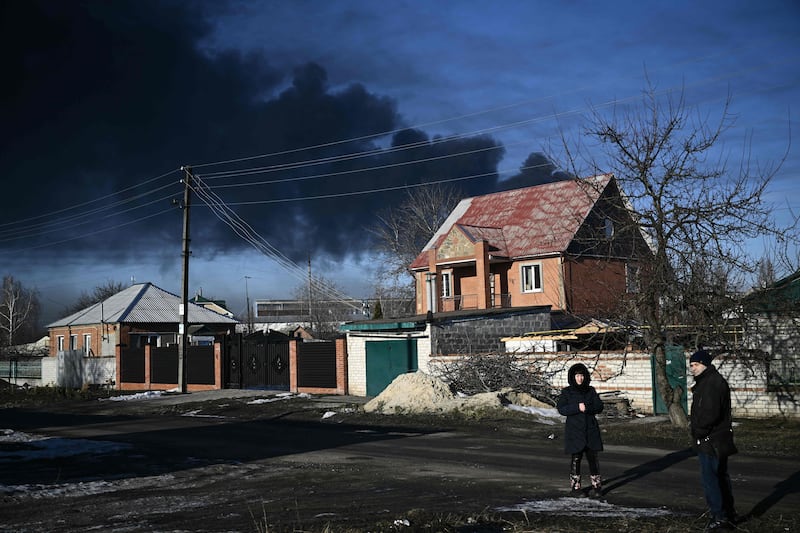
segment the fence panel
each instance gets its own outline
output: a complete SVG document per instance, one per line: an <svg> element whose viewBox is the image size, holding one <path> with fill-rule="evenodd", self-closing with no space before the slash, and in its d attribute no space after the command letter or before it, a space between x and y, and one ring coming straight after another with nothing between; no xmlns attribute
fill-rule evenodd
<svg viewBox="0 0 800 533"><path fill-rule="evenodd" d="M187 384L193 384L215 385L214 346L187 346L186 362ZM176 367L176 377L177 375L177 365Z"/></svg>
<svg viewBox="0 0 800 533"><path fill-rule="evenodd" d="M118 377L120 383L145 383L145 365L144 348L128 348L120 351L120 370L121 376Z"/></svg>
<svg viewBox="0 0 800 533"><path fill-rule="evenodd" d="M309 343L298 343L297 350L297 371L298 387L337 388L336 371L336 344L332 342L311 342Z"/></svg>
<svg viewBox="0 0 800 533"><path fill-rule="evenodd" d="M178 383L178 347L176 345L167 347L151 347L150 357L151 375L151 383L172 384Z"/></svg>

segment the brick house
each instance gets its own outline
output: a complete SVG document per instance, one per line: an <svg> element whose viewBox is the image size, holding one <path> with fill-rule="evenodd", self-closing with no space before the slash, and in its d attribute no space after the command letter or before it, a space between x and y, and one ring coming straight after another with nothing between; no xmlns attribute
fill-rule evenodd
<svg viewBox="0 0 800 533"><path fill-rule="evenodd" d="M464 199L457 206L410 266L416 277L416 313L511 307L551 306L552 310L584 315L608 315L630 294L637 291L640 269L637 257L645 257L650 250L641 232L630 216L616 181L611 175L600 175L591 178L562 181Z"/></svg>
<svg viewBox="0 0 800 533"><path fill-rule="evenodd" d="M133 347L148 345L164 347L178 342L178 334L180 298L150 283L143 283L133 285L96 304L47 325L50 338L50 356L56 356L59 351L78 350L89 356L114 356L117 345ZM197 304L189 303L188 321L192 325L203 325L221 335L232 329L238 321Z"/></svg>

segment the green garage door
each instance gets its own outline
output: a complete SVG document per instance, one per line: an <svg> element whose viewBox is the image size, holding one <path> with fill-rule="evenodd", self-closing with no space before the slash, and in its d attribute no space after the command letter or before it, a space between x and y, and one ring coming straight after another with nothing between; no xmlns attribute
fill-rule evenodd
<svg viewBox="0 0 800 533"><path fill-rule="evenodd" d="M372 341L366 342L366 364L367 396L378 396L398 375L417 370L417 345L415 339Z"/></svg>

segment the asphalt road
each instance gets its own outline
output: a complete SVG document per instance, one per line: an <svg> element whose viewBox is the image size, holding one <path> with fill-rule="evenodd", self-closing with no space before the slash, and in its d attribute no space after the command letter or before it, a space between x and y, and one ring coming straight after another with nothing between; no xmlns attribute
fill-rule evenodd
<svg viewBox="0 0 800 533"><path fill-rule="evenodd" d="M89 528L131 531L255 531L262 522L308 524L331 518L350 520L405 516L415 508L435 512L466 512L512 506L533 500L556 500L567 496L567 461L560 440L548 438L560 428L541 425L517 434L484 429L383 427L350 423L343 414L309 420L293 418L291 410L270 408L242 417L218 404L213 411L166 404L160 413L142 412L128 406L88 410L84 412L10 409L0 411L0 427L59 438L122 443L128 447L111 452L22 460L6 454L0 461L0 531L84 531ZM606 446L600 457L605 483L604 501L612 505L641 509L663 508L676 513L701 515L705 507L699 483L697 460L690 451ZM800 466L796 460L738 455L730 460L739 513L797 513L800 508Z"/></svg>

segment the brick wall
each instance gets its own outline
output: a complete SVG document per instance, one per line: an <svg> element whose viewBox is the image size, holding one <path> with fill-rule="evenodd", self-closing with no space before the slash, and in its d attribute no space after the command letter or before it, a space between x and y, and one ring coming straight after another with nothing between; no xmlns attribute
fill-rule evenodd
<svg viewBox="0 0 800 533"><path fill-rule="evenodd" d="M431 328L432 352L439 355L502 352L505 348L502 338L535 331L541 331L550 329L550 315L549 308L543 307L539 309L513 312L502 314L469 318L455 318L442 321L436 321Z"/></svg>
<svg viewBox="0 0 800 533"><path fill-rule="evenodd" d="M639 413L653 414L653 384L650 354L641 352L611 352L599 354L595 353L532 353L528 351L524 339L506 339L506 350L528 358L532 364L551 375L551 383L558 387L566 387L568 367L580 361L592 371L592 385L600 392L619 391L621 395L629 400L631 407ZM733 357L716 357L713 363L730 384L733 416L741 418L763 418L777 416L800 417L800 406L793 395L767 389L766 369L746 363ZM690 353L686 352L688 406L691 407L693 378L688 371L688 360Z"/></svg>

